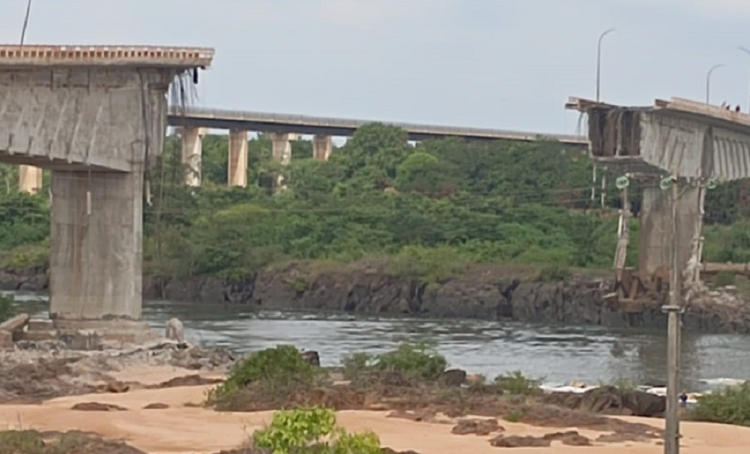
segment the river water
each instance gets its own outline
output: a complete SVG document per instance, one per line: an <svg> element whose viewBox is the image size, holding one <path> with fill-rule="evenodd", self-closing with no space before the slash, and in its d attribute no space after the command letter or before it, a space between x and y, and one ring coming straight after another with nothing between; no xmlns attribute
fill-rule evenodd
<svg viewBox="0 0 750 454"><path fill-rule="evenodd" d="M462 320L439 320L351 316L344 314L257 312L246 307L215 305L202 305L153 301L144 303L144 319L159 332L163 332L166 321L174 315L183 321L187 338L208 346L223 346L239 352L247 352L284 344L292 344L305 349L319 351L322 365L335 366L346 354L359 351L377 353L392 349L404 342L425 342L432 345L447 358L451 366L492 377L502 373L519 370L527 376L539 378L549 385L561 385L574 380L590 384L622 382L662 386L666 378L666 336L664 332L607 329L602 327L536 325L490 321ZM729 379L750 379L750 335L710 335L685 332L682 339L683 385L688 389L696 391L712 389ZM37 307L47 298L42 295L17 295L18 303L24 305L35 302Z"/></svg>

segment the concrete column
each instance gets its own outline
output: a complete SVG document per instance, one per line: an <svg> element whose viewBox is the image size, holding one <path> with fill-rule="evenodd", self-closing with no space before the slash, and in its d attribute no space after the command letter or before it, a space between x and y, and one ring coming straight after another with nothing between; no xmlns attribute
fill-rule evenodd
<svg viewBox="0 0 750 454"><path fill-rule="evenodd" d="M19 191L24 193L35 194L42 188L43 182L42 178L43 176L43 169L38 167L23 165L19 166Z"/></svg>
<svg viewBox="0 0 750 454"><path fill-rule="evenodd" d="M287 133L271 133L272 147L272 153L273 161L285 166L290 164L292 156L292 150L291 141L298 139L297 138L297 134ZM282 175L277 175L275 178L275 187L279 189L286 188L282 181L284 180Z"/></svg>
<svg viewBox="0 0 750 454"><path fill-rule="evenodd" d="M282 164L283 165L287 165L291 162L292 152L291 141L296 140L297 136L296 134L286 133L271 133L272 147L272 152L273 160Z"/></svg>
<svg viewBox="0 0 750 454"><path fill-rule="evenodd" d="M206 134L203 128L194 127L192 128L184 128L182 131L182 161L185 171L185 185L192 187L200 187L201 183L202 140L202 136Z"/></svg>
<svg viewBox="0 0 750 454"><path fill-rule="evenodd" d="M51 190L54 200L51 210L50 253L50 313L53 318L79 320L108 318L113 316L134 319L140 319L142 304L142 227L143 173L137 170L131 173L54 171L52 173Z"/></svg>
<svg viewBox="0 0 750 454"><path fill-rule="evenodd" d="M315 135L313 141L313 155L314 159L321 161L327 161L331 155L333 146L332 143L332 137L323 135Z"/></svg>
<svg viewBox="0 0 750 454"><path fill-rule="evenodd" d="M639 243L639 271L644 274L652 275L658 268L670 266L670 254L672 242L671 235L672 210L671 189L663 190L657 187L644 188L640 216ZM695 222L701 218L701 198L706 193L695 186L686 186L680 182L680 191L681 195L678 202L677 223L676 227L678 240L677 260L682 272L690 259L693 251L693 241L696 236L696 230L700 230L702 222Z"/></svg>
<svg viewBox="0 0 750 454"><path fill-rule="evenodd" d="M240 130L230 130L229 135L228 166L228 186L247 187L248 150L248 132Z"/></svg>

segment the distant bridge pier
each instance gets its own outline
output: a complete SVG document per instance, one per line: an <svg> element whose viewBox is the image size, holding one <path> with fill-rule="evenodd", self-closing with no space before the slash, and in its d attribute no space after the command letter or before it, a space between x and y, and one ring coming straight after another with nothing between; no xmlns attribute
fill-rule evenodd
<svg viewBox="0 0 750 454"><path fill-rule="evenodd" d="M272 145L272 155L273 161L279 163L283 166L287 166L291 163L292 155L292 141L297 139L297 134L289 133L272 133L271 135ZM283 183L284 179L282 175L276 175L274 179L274 188L281 189L285 187Z"/></svg>
<svg viewBox="0 0 750 454"><path fill-rule="evenodd" d="M213 50L201 49L151 47L5 45L0 48L0 161L50 169L52 198L50 236L50 316L55 330L101 329L101 336L129 340L140 339L145 331L121 332L127 327L145 326L140 322L142 303L142 232L144 171L161 152L167 124L167 90L177 75L210 65ZM24 180L39 179L25 170Z"/></svg>
<svg viewBox="0 0 750 454"><path fill-rule="evenodd" d="M313 139L313 156L315 160L322 161L328 161L333 149L332 137L328 135L315 135Z"/></svg>
<svg viewBox="0 0 750 454"><path fill-rule="evenodd" d="M25 165L21 165L19 168L19 191L23 193L32 194L36 194L41 190L43 183L43 169L38 167Z"/></svg>
<svg viewBox="0 0 750 454"><path fill-rule="evenodd" d="M228 155L228 177L227 181L229 186L240 187L244 188L247 187L248 153L248 132L244 130L230 130L229 134Z"/></svg>
<svg viewBox="0 0 750 454"><path fill-rule="evenodd" d="M200 187L202 178L202 139L206 132L206 128L196 127L188 127L182 129L182 163L184 167L184 172L185 184L190 187Z"/></svg>

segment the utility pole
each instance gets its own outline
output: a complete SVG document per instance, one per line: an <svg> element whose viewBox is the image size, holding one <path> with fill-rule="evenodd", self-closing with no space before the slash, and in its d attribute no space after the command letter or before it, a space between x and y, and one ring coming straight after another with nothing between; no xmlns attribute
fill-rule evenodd
<svg viewBox="0 0 750 454"><path fill-rule="evenodd" d="M678 240L677 218L679 193L678 180L676 174L672 179L672 192L671 235L670 262L669 304L662 308L668 315L668 331L667 362L668 370L664 450L664 454L679 454L679 424L678 401L679 372L680 316L682 308L681 301L680 270L678 264L679 255L677 250Z"/></svg>

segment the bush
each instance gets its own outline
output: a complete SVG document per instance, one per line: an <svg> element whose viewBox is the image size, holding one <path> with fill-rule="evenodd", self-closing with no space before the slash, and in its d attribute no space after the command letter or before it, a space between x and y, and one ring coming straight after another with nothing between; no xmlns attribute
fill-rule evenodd
<svg viewBox="0 0 750 454"><path fill-rule="evenodd" d="M381 453L379 437L370 431L362 434L349 434L344 429L337 427L335 414L332 410L321 408L312 408L276 412L270 425L255 432L252 437L252 444L257 447L268 449L274 454L304 454L308 453L331 454L377 454ZM330 436L329 442L320 439Z"/></svg>
<svg viewBox="0 0 750 454"><path fill-rule="evenodd" d="M537 277L537 281L542 282L565 282L569 280L572 275L572 273L568 267L564 265L558 264L553 264L545 266L541 269Z"/></svg>
<svg viewBox="0 0 750 454"><path fill-rule="evenodd" d="M532 379L525 376L519 371L516 371L498 376L495 381L502 389L505 394L510 395L522 395L524 396L538 394L540 391L539 387L541 383L541 379Z"/></svg>
<svg viewBox="0 0 750 454"><path fill-rule="evenodd" d="M738 387L727 387L718 392L703 395L698 397L698 403L696 407L692 412L691 417L696 420L702 421L746 426L750 426L750 383L745 383Z"/></svg>
<svg viewBox="0 0 750 454"><path fill-rule="evenodd" d="M734 273L730 272L718 272L712 280L713 284L718 287L734 286L736 281L736 277Z"/></svg>
<svg viewBox="0 0 750 454"><path fill-rule="evenodd" d="M229 398L236 392L254 383L262 384L268 392L275 394L280 393L286 393L298 387L311 386L319 376L320 370L306 361L298 349L293 346L276 346L278 347L263 350L255 353L245 360L235 365L226 381L209 394L209 402L213 403Z"/></svg>
<svg viewBox="0 0 750 454"><path fill-rule="evenodd" d="M374 356L363 353L356 353L343 360L345 378L351 379L362 373L371 372L397 372L406 376L417 377L429 380L434 380L440 377L448 366L445 357L423 344L412 345L404 344L395 350Z"/></svg>
<svg viewBox="0 0 750 454"><path fill-rule="evenodd" d="M9 295L0 295L0 323L4 322L13 316L14 312L13 306L14 302L13 296Z"/></svg>

